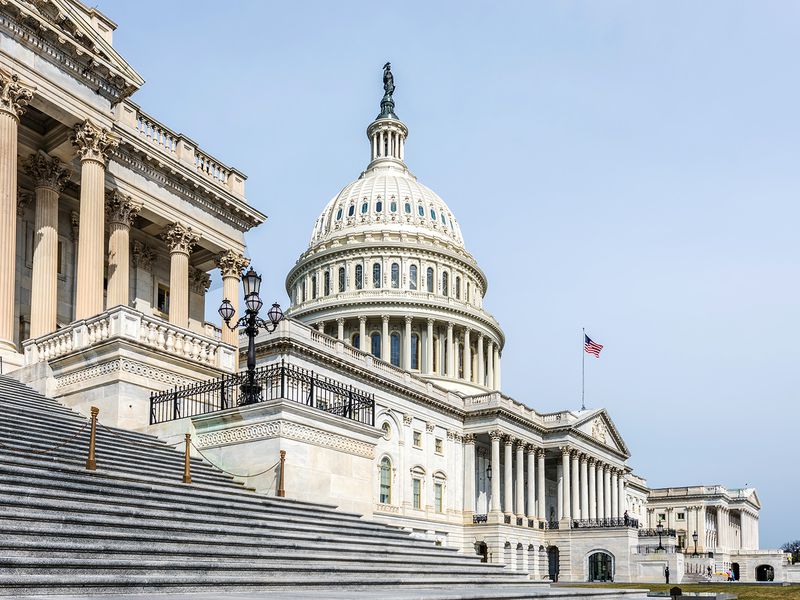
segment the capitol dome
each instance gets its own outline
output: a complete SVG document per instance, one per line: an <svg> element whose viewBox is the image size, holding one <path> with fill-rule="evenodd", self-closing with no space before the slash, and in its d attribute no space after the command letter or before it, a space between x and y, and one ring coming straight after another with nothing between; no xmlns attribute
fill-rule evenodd
<svg viewBox="0 0 800 600"><path fill-rule="evenodd" d="M405 144L409 128L394 114L393 78L388 65L384 73L384 95L379 116L367 127L371 158L364 172L330 200L315 223L309 245L287 277L286 288L292 302L286 315L314 325L320 330L395 367L414 372L449 389L469 393L500 388L500 356L505 338L497 321L482 307L488 280L465 247L459 224L445 201L415 178L405 163Z"/></svg>

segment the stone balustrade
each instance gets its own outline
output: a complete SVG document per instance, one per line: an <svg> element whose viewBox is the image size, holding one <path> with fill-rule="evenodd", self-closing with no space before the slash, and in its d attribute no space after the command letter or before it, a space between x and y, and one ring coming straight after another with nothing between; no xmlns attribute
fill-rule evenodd
<svg viewBox="0 0 800 600"><path fill-rule="evenodd" d="M58 331L23 342L25 361L28 365L43 361L50 361L113 339L123 340L165 352L180 358L227 371L232 371L236 365L236 349L221 342L217 339L171 324L160 318L147 315L126 306L117 306L94 317L78 320Z"/></svg>

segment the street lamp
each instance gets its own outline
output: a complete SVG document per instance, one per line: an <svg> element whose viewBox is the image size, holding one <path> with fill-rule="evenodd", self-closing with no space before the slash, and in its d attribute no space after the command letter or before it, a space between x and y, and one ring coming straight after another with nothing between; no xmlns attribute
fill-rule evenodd
<svg viewBox="0 0 800 600"><path fill-rule="evenodd" d="M486 475L488 480L491 481L492 477L492 471L491 462L487 467L486 471Z"/></svg>
<svg viewBox="0 0 800 600"><path fill-rule="evenodd" d="M664 528L661 521L659 519L659 521L656 528L659 538L659 544L657 550L657 551L661 551L665 550L662 544L662 535L664 531Z"/></svg>
<svg viewBox="0 0 800 600"><path fill-rule="evenodd" d="M251 267L242 277L246 308L244 316L234 323L230 323L235 313L233 305L227 298L223 300L219 308L218 312L226 326L233 331L243 327L248 338L247 367L247 382L241 385L242 398L238 404L245 405L260 402L261 391L260 386L255 384L255 338L261 328L269 333L273 332L283 318L283 313L278 303L274 303L267 313L268 322L257 316L263 305L259 294L261 282L261 277Z"/></svg>
<svg viewBox="0 0 800 600"><path fill-rule="evenodd" d="M696 557L698 556L697 550L698 534L696 529L692 535L692 537L694 544L694 551L693 556Z"/></svg>

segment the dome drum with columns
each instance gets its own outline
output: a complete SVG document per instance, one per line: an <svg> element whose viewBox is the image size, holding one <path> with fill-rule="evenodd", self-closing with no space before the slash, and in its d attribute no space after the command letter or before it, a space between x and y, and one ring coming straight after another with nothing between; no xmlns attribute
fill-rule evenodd
<svg viewBox="0 0 800 600"><path fill-rule="evenodd" d="M448 388L466 393L500 388L500 356L505 338L499 323L482 307L488 279L465 247L459 224L446 202L412 175L405 162L405 142L409 129L394 115L394 104L387 89L380 116L369 125L370 163L357 180L344 187L326 206L314 227L310 244L286 278L286 287L292 303L286 315L317 325L319 329L399 367L418 372Z"/></svg>

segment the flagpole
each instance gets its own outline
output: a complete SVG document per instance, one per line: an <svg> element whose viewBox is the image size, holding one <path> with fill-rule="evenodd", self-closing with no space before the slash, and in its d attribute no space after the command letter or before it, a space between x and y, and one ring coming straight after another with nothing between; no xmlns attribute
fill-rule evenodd
<svg viewBox="0 0 800 600"><path fill-rule="evenodd" d="M583 338L581 346L582 366L582 394L581 399L582 401L581 410L585 410L585 353L586 355L585 346L585 328L582 328L583 334Z"/></svg>

